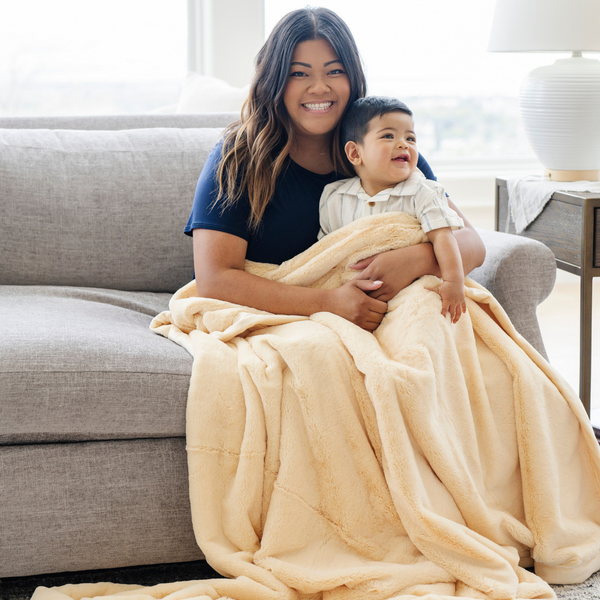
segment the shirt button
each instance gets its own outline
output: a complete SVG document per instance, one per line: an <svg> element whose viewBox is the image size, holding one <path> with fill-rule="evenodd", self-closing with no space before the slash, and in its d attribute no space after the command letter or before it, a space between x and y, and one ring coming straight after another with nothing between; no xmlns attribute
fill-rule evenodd
<svg viewBox="0 0 600 600"><path fill-rule="evenodd" d="M368 205L371 207L374 207L375 206L375 202L371 201L369 203L368 201Z"/></svg>

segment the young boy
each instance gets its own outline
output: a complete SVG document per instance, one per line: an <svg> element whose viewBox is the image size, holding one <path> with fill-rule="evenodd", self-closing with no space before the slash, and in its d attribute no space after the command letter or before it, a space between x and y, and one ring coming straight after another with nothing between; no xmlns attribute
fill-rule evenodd
<svg viewBox="0 0 600 600"><path fill-rule="evenodd" d="M366 97L353 102L343 119L341 135L347 157L357 174L354 178L337 181L325 187L320 200L320 237L364 216L394 211L405 212L417 218L432 244L440 268L443 282L436 290L442 298L442 315L449 313L454 324L466 310L464 291L464 276L460 252L451 230L464 227L463 221L448 205L443 187L435 181L427 180L417 167L418 155L412 112L405 104L393 98L381 97Z"/></svg>

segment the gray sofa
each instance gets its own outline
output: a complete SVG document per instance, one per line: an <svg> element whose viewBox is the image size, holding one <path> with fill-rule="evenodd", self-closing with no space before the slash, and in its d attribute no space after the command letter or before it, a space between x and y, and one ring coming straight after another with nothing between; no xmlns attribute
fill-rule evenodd
<svg viewBox="0 0 600 600"><path fill-rule="evenodd" d="M201 115L0 119L0 426L0 577L187 561L202 558L193 536L189 508L185 446L185 405L192 359L184 349L147 329L153 316L166 308L171 294L193 277L192 242L182 233L201 168L221 129L233 119L231 114ZM555 270L553 254L538 242L481 230L488 251L485 263L472 276L495 293L523 335L544 352L534 309L553 288Z"/></svg>

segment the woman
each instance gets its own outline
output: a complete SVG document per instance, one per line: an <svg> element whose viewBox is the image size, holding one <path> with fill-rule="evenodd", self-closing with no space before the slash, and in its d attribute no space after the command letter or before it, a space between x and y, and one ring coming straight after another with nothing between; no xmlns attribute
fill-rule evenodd
<svg viewBox="0 0 600 600"><path fill-rule="evenodd" d="M186 232L194 238L194 262L199 296L225 300L280 314L310 315L323 310L339 315L370 331L378 326L386 311L386 302L414 280L425 274L439 275L439 269L430 243L381 254L355 265L360 272L353 281L335 290L307 289L273 282L244 272L244 259L272 263L280 263L298 254L317 241L319 199L325 184L353 174L338 143L341 117L349 103L366 94L366 83L355 42L345 23L334 12L321 8L307 8L287 14L278 24L257 57L256 74L240 121L230 127L223 144L218 144L209 158L199 182ZM485 249L476 231L459 211L467 227L456 234L463 261L464 270L467 274L483 262ZM418 166L429 179L436 179L427 163L421 156Z"/></svg>

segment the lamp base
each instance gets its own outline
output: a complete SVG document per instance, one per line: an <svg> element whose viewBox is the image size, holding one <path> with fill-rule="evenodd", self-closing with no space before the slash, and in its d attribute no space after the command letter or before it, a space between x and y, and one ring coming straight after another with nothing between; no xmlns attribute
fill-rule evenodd
<svg viewBox="0 0 600 600"><path fill-rule="evenodd" d="M544 168L557 173L582 170L575 179L598 179L598 170L600 166L600 61L581 57L574 53L574 57L558 60L552 65L535 69L525 79L521 88L520 104L524 127L532 147ZM585 176L584 171L596 171L593 177ZM570 181L560 176L551 178L560 181Z"/></svg>
<svg viewBox="0 0 600 600"><path fill-rule="evenodd" d="M544 174L547 179L554 181L563 182L586 181L600 181L600 169L588 170L565 170L545 169Z"/></svg>

